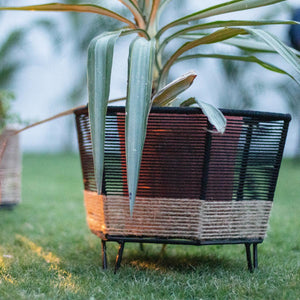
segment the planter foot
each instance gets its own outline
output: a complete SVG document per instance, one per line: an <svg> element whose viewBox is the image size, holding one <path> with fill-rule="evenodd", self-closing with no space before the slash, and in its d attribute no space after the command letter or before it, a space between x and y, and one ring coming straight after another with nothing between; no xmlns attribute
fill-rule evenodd
<svg viewBox="0 0 300 300"><path fill-rule="evenodd" d="M258 256L257 247L257 243L253 243L253 265L254 269L257 269L258 267Z"/></svg>
<svg viewBox="0 0 300 300"><path fill-rule="evenodd" d="M125 242L119 242L119 247L118 254L116 258L116 261L114 273L115 275L118 269L119 269L121 264L122 258Z"/></svg>
<svg viewBox="0 0 300 300"><path fill-rule="evenodd" d="M248 269L251 273L256 269L258 268L258 260L257 247L257 243L253 243L253 251L252 255L253 257L253 261L252 263L251 252L251 245L250 243L246 243L245 245L246 249L246 255L247 259Z"/></svg>
<svg viewBox="0 0 300 300"><path fill-rule="evenodd" d="M253 272L253 268L251 254L251 244L246 243L245 245L246 251L246 255L247 259L248 269L251 273Z"/></svg>
<svg viewBox="0 0 300 300"><path fill-rule="evenodd" d="M106 241L102 240L101 241L102 258L102 266L103 270L106 270L107 268L107 262L106 247Z"/></svg>
<svg viewBox="0 0 300 300"><path fill-rule="evenodd" d="M142 251L143 253L144 249L144 244L142 243L138 244L140 245L140 251Z"/></svg>

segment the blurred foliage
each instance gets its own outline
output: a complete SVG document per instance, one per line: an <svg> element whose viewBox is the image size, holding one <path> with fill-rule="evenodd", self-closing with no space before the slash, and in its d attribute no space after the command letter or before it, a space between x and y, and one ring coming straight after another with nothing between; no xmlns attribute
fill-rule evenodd
<svg viewBox="0 0 300 300"><path fill-rule="evenodd" d="M222 108L237 109L252 109L255 105L255 99L259 93L263 91L264 87L260 80L256 79L256 76L253 76L255 67L250 63L242 63L234 61L228 60L223 60L219 62L222 74L223 84L222 88L220 89L219 100L219 104Z"/></svg>
<svg viewBox="0 0 300 300"><path fill-rule="evenodd" d="M289 110L292 116L292 121L296 126L296 130L298 134L296 134L295 148L294 157L299 159L300 157L300 90L299 85L293 82L289 81L284 81L279 84L276 87L277 90L282 96L289 108Z"/></svg>
<svg viewBox="0 0 300 300"><path fill-rule="evenodd" d="M297 133L297 138L295 146L295 150L294 157L300 159L300 90L299 86L293 82L289 81L283 81L277 85L276 88L283 98L286 104L288 105L290 113L292 114L292 121L296 126ZM300 25L291 25L288 34L290 41L291 46L297 50L300 50ZM290 11L291 19L300 22L300 7Z"/></svg>
<svg viewBox="0 0 300 300"><path fill-rule="evenodd" d="M22 28L18 27L8 31L0 41L0 130L1 130L10 123L23 123L18 115L12 112L12 100L16 99L13 92L7 90L11 89L11 84L20 70L26 65L27 60L24 60L23 51L26 51L26 39L31 30L36 28L44 30L53 41L53 45L60 46L57 37L59 37L59 33L57 25L51 21L46 19L38 19ZM0 15L0 24L3 22L2 13Z"/></svg>
<svg viewBox="0 0 300 300"><path fill-rule="evenodd" d="M289 37L291 42L291 46L300 51L300 25L291 25L290 28L289 33ZM292 18L294 20L300 22L300 8L298 8L293 11Z"/></svg>
<svg viewBox="0 0 300 300"><path fill-rule="evenodd" d="M14 96L13 94L3 90L0 90L0 134L2 130L2 129L6 127L7 123L16 121L18 118L17 116L10 113L11 107L11 101L14 100Z"/></svg>
<svg viewBox="0 0 300 300"><path fill-rule="evenodd" d="M15 29L8 34L4 39L0 45L0 88L6 87L11 81L16 73L20 68L23 63L18 55L16 55L16 52L20 46L24 41L24 37L25 29Z"/></svg>
<svg viewBox="0 0 300 300"><path fill-rule="evenodd" d="M12 92L7 91L8 86L15 76L22 65L22 61L18 55L16 54L21 45L23 44L26 30L23 28L18 28L9 32L0 42L0 133L5 126L9 123L18 121L19 119L16 115L11 113L11 109L12 101L15 98ZM1 14L0 16L0 23L1 21Z"/></svg>

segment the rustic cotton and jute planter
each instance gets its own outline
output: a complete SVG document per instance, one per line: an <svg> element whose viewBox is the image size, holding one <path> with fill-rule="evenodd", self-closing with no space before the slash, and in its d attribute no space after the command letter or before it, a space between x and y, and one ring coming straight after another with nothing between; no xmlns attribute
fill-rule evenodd
<svg viewBox="0 0 300 300"><path fill-rule="evenodd" d="M225 135L215 133L200 109L192 108L179 109L165 108L152 109L149 117L147 133L143 154L137 196L133 216L130 216L128 194L126 183L125 118L124 108L110 106L106 121L105 166L103 185L103 195L97 195L94 174L90 127L87 108L75 111L76 117L85 190L84 195L88 224L92 232L102 239L103 265L106 269L106 241L114 241L120 244L116 265L116 270L120 265L125 242L162 243L202 245L217 244L245 244L249 269L257 267L257 244L262 242L266 234L270 212L285 142L290 116L281 114L227 110L223 110L228 122ZM250 248L253 244L253 264Z"/></svg>
<svg viewBox="0 0 300 300"><path fill-rule="evenodd" d="M1 156L0 165L0 207L12 207L17 204L21 201L21 157L19 143L19 137L16 135L14 135L15 130L10 130L6 129L8 130L4 130L0 136L0 152Z"/></svg>

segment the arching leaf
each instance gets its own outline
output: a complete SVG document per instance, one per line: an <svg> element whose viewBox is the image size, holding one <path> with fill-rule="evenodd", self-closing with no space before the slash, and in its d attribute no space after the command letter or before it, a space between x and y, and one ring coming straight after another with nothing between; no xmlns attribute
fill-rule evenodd
<svg viewBox="0 0 300 300"><path fill-rule="evenodd" d="M246 10L259 7L266 6L281 2L286 0L235 0L231 1L212 6L203 10L199 11L178 19L170 23L165 26L158 32L157 36L160 37L162 33L168 29L173 27L179 25L187 24L192 21L210 17L223 14L239 11Z"/></svg>
<svg viewBox="0 0 300 300"><path fill-rule="evenodd" d="M198 99L195 99L197 103L202 110L202 111L207 117L210 123L216 128L218 132L223 133L225 132L226 125L227 121L221 111L212 105L202 101Z"/></svg>
<svg viewBox="0 0 300 300"><path fill-rule="evenodd" d="M35 5L28 6L12 7L1 7L0 10L9 10L32 11L60 11L81 12L85 12L94 13L111 17L127 24L132 28L135 29L137 26L132 22L126 18L110 10L100 6L89 4L79 4L75 5L75 4L52 3L51 3L47 3L49 4Z"/></svg>
<svg viewBox="0 0 300 300"><path fill-rule="evenodd" d="M160 86L164 85L168 75L169 70L175 61L183 54L187 51L201 45L216 43L222 41L223 41L236 36L240 34L248 34L248 32L241 28L223 28L212 33L195 40L186 43L177 50L168 60L165 64L161 72L161 75L159 81L159 86Z"/></svg>
<svg viewBox="0 0 300 300"><path fill-rule="evenodd" d="M198 24L193 26L190 26L180 30L165 38L160 44L159 51L163 51L165 47L168 43L174 39L179 38L183 36L188 36L193 32L206 29L210 29L226 27L240 26L254 26L277 25L285 25L300 24L299 22L282 20L258 20L260 21L252 20L226 20L224 21L216 21L205 23ZM201 35L198 31L196 34L195 32L195 38L198 34ZM193 35L190 36L193 37Z"/></svg>
<svg viewBox="0 0 300 300"><path fill-rule="evenodd" d="M160 106L166 106L166 105L180 94L189 88L192 84L196 76L197 76L195 72L188 72L177 79L173 81L160 90L160 91L153 96L152 101L153 101L153 105Z"/></svg>
<svg viewBox="0 0 300 300"><path fill-rule="evenodd" d="M250 33L258 37L263 40L263 41L277 52L289 65L293 67L293 68L296 72L297 73L293 72L293 77L297 77L300 78L300 60L293 52L293 51L272 34L260 29L251 29L247 28L246 30Z"/></svg>
<svg viewBox="0 0 300 300"><path fill-rule="evenodd" d="M265 61L261 60L254 56L231 55L222 54L197 54L193 55L189 55L180 57L176 62L193 59L202 58L212 58L230 60L248 62L250 62L258 64L266 69L271 70L271 71L286 75L288 76L300 84L300 81L287 72L280 68L272 64Z"/></svg>
<svg viewBox="0 0 300 300"><path fill-rule="evenodd" d="M137 4L136 0L135 1L129 0L117 0L119 1L129 9L135 18L139 27L142 29L145 29L146 27L145 21L143 17L142 13L139 8Z"/></svg>

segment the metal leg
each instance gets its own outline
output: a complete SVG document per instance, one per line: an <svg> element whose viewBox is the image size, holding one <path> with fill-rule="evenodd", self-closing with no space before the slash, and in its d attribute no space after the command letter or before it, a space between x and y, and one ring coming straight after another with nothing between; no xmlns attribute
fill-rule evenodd
<svg viewBox="0 0 300 300"><path fill-rule="evenodd" d="M138 244L140 245L140 249L143 253L144 250L144 246L143 243Z"/></svg>
<svg viewBox="0 0 300 300"><path fill-rule="evenodd" d="M246 243L245 245L246 249L246 254L248 266L248 269L252 274L253 270L251 255L251 247L250 249L251 244Z"/></svg>
<svg viewBox="0 0 300 300"><path fill-rule="evenodd" d="M160 252L161 255L165 254L165 252L167 245L165 244L163 244Z"/></svg>
<svg viewBox="0 0 300 300"><path fill-rule="evenodd" d="M115 275L118 269L119 269L121 264L123 252L125 243L123 242L119 242L119 246L118 255L117 255L115 267L114 273Z"/></svg>
<svg viewBox="0 0 300 300"><path fill-rule="evenodd" d="M102 259L102 266L103 270L106 270L107 268L107 262L106 247L106 241L102 240L101 239Z"/></svg>
<svg viewBox="0 0 300 300"><path fill-rule="evenodd" d="M257 247L257 243L254 243L253 246L253 265L254 269L257 269L258 267L258 260Z"/></svg>

